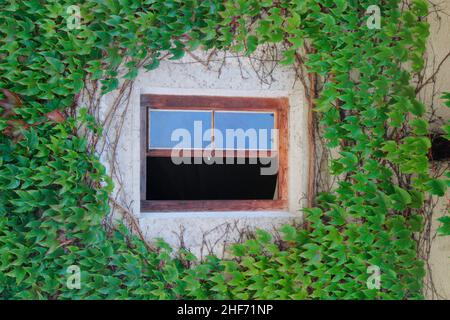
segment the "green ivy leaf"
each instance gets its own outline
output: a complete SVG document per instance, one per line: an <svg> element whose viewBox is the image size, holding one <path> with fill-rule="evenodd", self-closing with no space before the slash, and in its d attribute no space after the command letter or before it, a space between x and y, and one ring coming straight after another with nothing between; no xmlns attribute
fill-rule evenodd
<svg viewBox="0 0 450 320"><path fill-rule="evenodd" d="M425 120L418 118L415 119L410 122L410 123L413 129L413 132L417 135L427 135L428 133L428 122L425 121Z"/></svg>
<svg viewBox="0 0 450 320"><path fill-rule="evenodd" d="M282 233L282 239L285 241L296 241L297 231L293 226L289 225L284 225L280 228L280 232Z"/></svg>
<svg viewBox="0 0 450 320"><path fill-rule="evenodd" d="M450 218L449 216L445 216L438 219L442 224L438 229L437 231L442 235L450 235Z"/></svg>
<svg viewBox="0 0 450 320"><path fill-rule="evenodd" d="M431 194L434 195L440 196L444 196L447 189L447 184L444 180L438 179L432 179L426 184L429 188Z"/></svg>

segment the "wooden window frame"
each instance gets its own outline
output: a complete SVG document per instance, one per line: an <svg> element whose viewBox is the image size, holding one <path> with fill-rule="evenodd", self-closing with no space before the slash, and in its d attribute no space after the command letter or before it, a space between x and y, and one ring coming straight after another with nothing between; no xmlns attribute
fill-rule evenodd
<svg viewBox="0 0 450 320"><path fill-rule="evenodd" d="M288 130L288 113L289 103L288 98L265 98L243 97L203 96L174 95L142 94L140 108L140 142L141 146L140 165L140 202L141 212L210 211L258 211L287 210L288 206L288 147L289 143ZM147 173L146 156L170 156L170 150L148 150L149 129L148 116L148 109L181 110L233 111L244 111L271 112L275 113L275 127L278 131L278 150L269 152L269 156L274 152L278 152L278 198L274 200L146 200ZM258 152L246 151L246 157L256 156Z"/></svg>

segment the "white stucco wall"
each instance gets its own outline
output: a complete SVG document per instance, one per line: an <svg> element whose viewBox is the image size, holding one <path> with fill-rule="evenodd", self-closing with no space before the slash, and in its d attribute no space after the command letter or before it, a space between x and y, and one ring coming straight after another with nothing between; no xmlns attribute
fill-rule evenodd
<svg viewBox="0 0 450 320"><path fill-rule="evenodd" d="M139 221L142 230L148 240L160 237L176 248L182 243L200 257L212 250L219 255L223 252L223 245L238 240L242 235L242 231L260 228L270 231L287 222L301 219L300 209L306 204L308 151L307 138L307 111L304 106L301 84L295 82L295 73L289 68L276 66L269 83L263 83L250 64L260 64L247 58L231 57L212 62L207 67L189 55L178 61L162 61L159 68L150 72L142 70L134 84L128 106L121 105L122 110L128 109L125 113L125 120L121 133L117 155L118 163L116 167L121 167L121 184L122 188L115 186L118 193L117 200L135 214ZM140 212L140 166L140 94L158 94L228 96L257 97L288 97L290 102L289 117L289 138L288 173L289 211L284 212L179 212L175 213L159 212ZM102 111L106 114L112 103L113 99L117 93L113 92L102 99ZM201 57L202 53L197 51L196 56Z"/></svg>
<svg viewBox="0 0 450 320"><path fill-rule="evenodd" d="M426 101L427 106L433 105L436 110L436 115L444 121L450 120L450 109L444 106L441 97L443 92L450 92L450 58L448 55L450 52L450 0L442 0L437 3L437 7L438 13L431 13L428 19L430 26L430 34L427 48L425 80L433 74L441 63L439 71L436 75L435 80L435 85L431 84L424 87L420 94L421 100ZM433 129L437 125L432 125Z"/></svg>
<svg viewBox="0 0 450 320"><path fill-rule="evenodd" d="M427 52L428 60L426 72L426 78L430 76L434 73L433 65L438 66L450 52L450 0L443 0L438 3L440 11L438 15L434 14L430 14L429 18L430 26L430 35ZM438 297L432 295L430 291L426 292L428 298L450 299L450 236L438 236L433 239L431 249L429 263L432 270L432 275L435 287L437 291ZM432 102L436 110L437 116L441 117L441 121L440 125L450 120L450 108L445 107L441 98L443 92L450 92L450 56L442 64L439 71L436 76L436 84L425 87L421 95L429 106ZM449 215L450 195L450 189L439 201L433 212L433 216L432 235L435 235L436 230L441 224L437 220L440 216ZM434 123L431 127L433 131L437 129L438 125ZM433 98L433 91L436 92Z"/></svg>

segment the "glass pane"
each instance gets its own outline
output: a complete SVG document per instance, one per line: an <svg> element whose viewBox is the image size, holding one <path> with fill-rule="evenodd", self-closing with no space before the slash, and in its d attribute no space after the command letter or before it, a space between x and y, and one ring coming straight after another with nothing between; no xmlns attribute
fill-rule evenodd
<svg viewBox="0 0 450 320"><path fill-rule="evenodd" d="M212 112L208 111L184 111L180 110L174 111L170 110L149 110L149 149L174 148L204 148L211 143L210 139L211 133L207 130L211 129Z"/></svg>
<svg viewBox="0 0 450 320"><path fill-rule="evenodd" d="M272 137L274 126L274 113L246 112L215 112L214 127L220 132L215 132L215 148L231 149L262 150L271 150L275 145L273 140L276 136L276 135Z"/></svg>

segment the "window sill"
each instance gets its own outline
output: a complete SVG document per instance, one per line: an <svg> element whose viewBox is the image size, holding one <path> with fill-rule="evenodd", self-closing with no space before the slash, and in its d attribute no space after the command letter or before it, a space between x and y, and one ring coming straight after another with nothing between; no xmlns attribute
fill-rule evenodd
<svg viewBox="0 0 450 320"><path fill-rule="evenodd" d="M299 213L293 213L286 211L278 211L224 211L192 212L188 211L176 212L141 212L140 219L144 219L148 218L153 219L192 219L196 218L209 219L244 219L251 218L249 219L268 218L301 218L303 214Z"/></svg>
<svg viewBox="0 0 450 320"><path fill-rule="evenodd" d="M279 199L281 200L200 200L170 201L141 200L141 212L199 212L222 211L283 211L287 210L288 204L287 200Z"/></svg>

